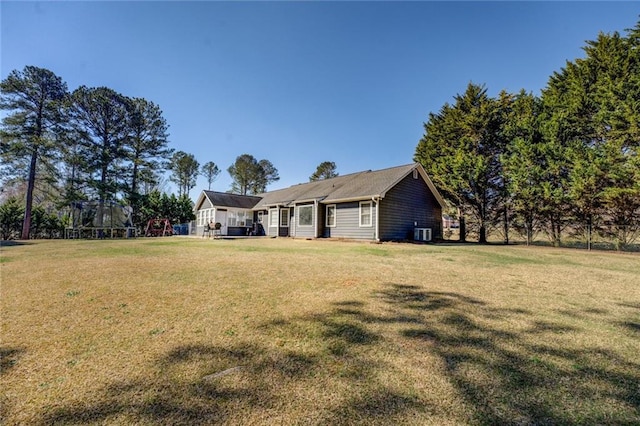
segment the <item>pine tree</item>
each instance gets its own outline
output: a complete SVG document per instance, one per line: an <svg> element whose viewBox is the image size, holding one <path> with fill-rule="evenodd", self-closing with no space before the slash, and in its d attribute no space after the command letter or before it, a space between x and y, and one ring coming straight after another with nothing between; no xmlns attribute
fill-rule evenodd
<svg viewBox="0 0 640 426"><path fill-rule="evenodd" d="M70 109L73 127L82 147L82 154L87 161L85 165L89 174L98 176L89 180L89 186L93 188L99 200L115 200L119 191L126 190L124 182L118 180L123 174L123 164L126 158L125 144L129 136L128 121L129 104L127 98L111 89L105 87L91 88L81 86L73 92L71 97L72 101Z"/></svg>
<svg viewBox="0 0 640 426"><path fill-rule="evenodd" d="M325 161L320 163L317 168L315 172L310 176L309 180L314 181L332 178L339 175L336 170L336 166L335 162Z"/></svg>
<svg viewBox="0 0 640 426"><path fill-rule="evenodd" d="M63 121L62 104L68 95L66 82L49 70L32 66L27 66L21 71L13 70L7 78L0 83L0 109L10 112L2 120L2 127L0 153L5 164L28 161L26 202L21 237L28 240L30 232L34 190L39 160L56 156L61 150L60 136Z"/></svg>

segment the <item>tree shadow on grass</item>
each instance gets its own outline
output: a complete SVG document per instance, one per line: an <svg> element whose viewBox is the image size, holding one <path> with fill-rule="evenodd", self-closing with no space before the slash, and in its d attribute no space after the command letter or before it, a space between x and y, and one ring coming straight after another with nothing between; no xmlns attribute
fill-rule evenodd
<svg viewBox="0 0 640 426"><path fill-rule="evenodd" d="M273 422L285 424L388 424L408 411L424 410L416 395L389 386L377 378L377 373L390 368L387 362L371 356L371 351L382 343L383 337L369 327L374 322L384 323L390 320L363 312L364 304L355 301L336 305L328 312L272 321L259 325L258 330L265 338L264 342L239 343L225 347L198 344L177 346L152 362L155 374L140 378L110 383L90 403L70 402L43 415L41 424L130 423L193 424L232 424Z"/></svg>
<svg viewBox="0 0 640 426"><path fill-rule="evenodd" d="M0 377L4 376L10 372L19 362L20 359L26 351L22 348L6 347L0 347ZM8 399L5 395L0 395L0 420L6 418L9 411L10 406Z"/></svg>
<svg viewBox="0 0 640 426"><path fill-rule="evenodd" d="M22 348L4 347L0 347L0 375L4 375L8 373L19 361L20 357L24 354L25 350Z"/></svg>
<svg viewBox="0 0 640 426"><path fill-rule="evenodd" d="M70 402L43 415L41 424L128 423L198 424L245 423L320 424L411 424L426 419L443 419L478 424L636 424L640 422L640 365L614 350L581 346L579 337L583 330L548 319L526 309L498 308L476 298L452 292L431 292L420 286L389 283L368 297L336 303L324 312L280 319L260 324L255 331L262 338L224 346L196 344L178 345L151 362L147 376L109 383L92 403ZM450 400L440 407L429 391L406 378L393 357L402 357L405 362L428 357L436 359L442 367L437 371L413 371L414 376L441 375L453 388L468 410L465 417L448 413Z"/></svg>
<svg viewBox="0 0 640 426"><path fill-rule="evenodd" d="M638 321L633 321L629 320L631 321L622 321L618 323L621 326L631 331L640 335L640 322Z"/></svg>
<svg viewBox="0 0 640 426"><path fill-rule="evenodd" d="M25 245L32 245L33 243L31 242L15 240L0 240L0 247L4 248L5 247L9 247Z"/></svg>
<svg viewBox="0 0 640 426"><path fill-rule="evenodd" d="M583 331L567 325L540 319L527 311L495 308L475 299L453 293L428 292L417 286L391 284L379 296L387 303L402 311L422 310L427 313L419 325L401 331L403 336L423 343L425 350L435 351L444 362L448 377L474 411L474 421L483 424L638 424L640 420L640 364L626 359L614 351L581 346L573 339ZM509 327L514 322L525 325L518 328Z"/></svg>
<svg viewBox="0 0 640 426"><path fill-rule="evenodd" d="M200 377L182 378L176 377L175 372L182 366L189 364L206 365L223 369L240 362L246 363L251 359L254 347L223 348L199 345L177 347L155 362L157 375L122 381L112 382L105 387L94 401L89 403L75 402L51 411L43 416L41 424L124 423L191 424L213 424L224 421L228 415L224 402L231 400L238 400L247 405L264 398L254 386L228 386L222 382L204 380Z"/></svg>

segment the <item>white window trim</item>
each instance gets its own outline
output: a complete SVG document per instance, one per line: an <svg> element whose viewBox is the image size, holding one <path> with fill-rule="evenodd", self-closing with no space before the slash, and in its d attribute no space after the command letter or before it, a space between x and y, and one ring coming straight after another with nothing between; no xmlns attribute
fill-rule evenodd
<svg viewBox="0 0 640 426"><path fill-rule="evenodd" d="M298 227L302 227L309 228L313 227L314 219L313 205L300 205L302 206L297 206L298 214ZM302 224L300 218L300 210L304 208L309 208L311 211L310 223L308 224Z"/></svg>
<svg viewBox="0 0 640 426"><path fill-rule="evenodd" d="M290 209L288 208L284 208L280 210L280 227L283 228L288 228L290 224ZM283 224L283 218L285 218L286 216L286 224ZM286 212L286 215L282 214Z"/></svg>
<svg viewBox="0 0 640 426"><path fill-rule="evenodd" d="M206 224L210 223L213 219L215 215L215 208L205 208L207 209L202 209L198 211L198 215L197 216L198 220L198 224L199 226L203 226Z"/></svg>
<svg viewBox="0 0 640 426"><path fill-rule="evenodd" d="M359 204L359 226L362 227L372 227L373 225L373 202L371 201L361 201ZM369 212L369 222L368 224L364 224L362 223L363 211L363 207L368 204Z"/></svg>
<svg viewBox="0 0 640 426"><path fill-rule="evenodd" d="M325 223L326 227L331 228L336 227L337 223L337 209L336 204L326 205L325 216ZM330 208L333 208L334 213L333 216L333 224L329 223L329 215L328 213Z"/></svg>

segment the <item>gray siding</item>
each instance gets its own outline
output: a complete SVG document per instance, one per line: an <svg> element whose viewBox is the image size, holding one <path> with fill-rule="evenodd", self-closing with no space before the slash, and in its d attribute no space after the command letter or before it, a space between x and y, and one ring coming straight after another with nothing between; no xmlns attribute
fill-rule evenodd
<svg viewBox="0 0 640 426"><path fill-rule="evenodd" d="M293 218L294 210L293 208L289 208L289 227L280 227L280 209L278 209L278 226L276 227L270 226L270 218L271 210L269 210L269 216L265 216L264 219L267 222L263 224L266 235L270 236L287 237L291 235L290 233L294 228Z"/></svg>
<svg viewBox="0 0 640 426"><path fill-rule="evenodd" d="M295 227L291 230L291 235L302 238L313 238L315 235L314 226L315 220L317 213L314 208L314 204L302 204L295 207L295 217L292 221L292 223ZM311 206L312 215L311 220L311 226L301 226L300 223L299 208L304 206Z"/></svg>
<svg viewBox="0 0 640 426"><path fill-rule="evenodd" d="M441 208L433 195L422 178L414 179L410 173L386 194L385 198L380 201L380 240L402 240L413 239L414 228L432 228L432 238L441 238L442 232Z"/></svg>
<svg viewBox="0 0 640 426"><path fill-rule="evenodd" d="M359 202L336 203L336 227L324 227L322 237L347 238L373 240L375 239L375 230L376 212L375 203L372 203L372 226L364 227L359 227Z"/></svg>

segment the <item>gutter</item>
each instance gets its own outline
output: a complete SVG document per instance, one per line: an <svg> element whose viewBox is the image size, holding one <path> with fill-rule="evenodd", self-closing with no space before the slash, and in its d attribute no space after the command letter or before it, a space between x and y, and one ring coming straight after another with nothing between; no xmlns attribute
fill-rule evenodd
<svg viewBox="0 0 640 426"><path fill-rule="evenodd" d="M322 200L323 205L324 204L335 204L340 203L357 201L361 201L369 199L373 200L377 198L384 198L384 194L377 194L375 195L366 195L355 197L339 199L326 199Z"/></svg>

